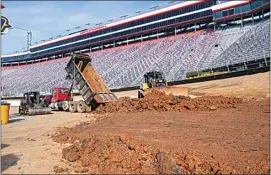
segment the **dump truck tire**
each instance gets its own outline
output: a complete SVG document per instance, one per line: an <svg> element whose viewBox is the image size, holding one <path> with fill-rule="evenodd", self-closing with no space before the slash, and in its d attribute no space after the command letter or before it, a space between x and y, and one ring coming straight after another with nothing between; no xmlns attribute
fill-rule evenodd
<svg viewBox="0 0 271 175"><path fill-rule="evenodd" d="M69 109L69 102L67 101L63 101L62 104L62 108L64 111L68 111Z"/></svg>
<svg viewBox="0 0 271 175"><path fill-rule="evenodd" d="M82 100L80 100L77 104L77 110L79 113L83 113L86 112L86 105L84 101Z"/></svg>
<svg viewBox="0 0 271 175"><path fill-rule="evenodd" d="M19 108L19 113L20 115L24 115L24 113L23 108L22 110L20 106Z"/></svg>
<svg viewBox="0 0 271 175"><path fill-rule="evenodd" d="M70 102L69 105L69 112L74 113L77 111L77 106L75 102Z"/></svg>

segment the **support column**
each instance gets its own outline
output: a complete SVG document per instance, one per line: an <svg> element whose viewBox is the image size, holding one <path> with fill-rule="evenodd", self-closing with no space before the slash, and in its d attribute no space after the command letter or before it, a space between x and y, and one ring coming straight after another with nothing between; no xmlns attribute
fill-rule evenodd
<svg viewBox="0 0 271 175"><path fill-rule="evenodd" d="M230 72L229 66L227 60L225 60L228 73L229 72Z"/></svg>
<svg viewBox="0 0 271 175"><path fill-rule="evenodd" d="M176 29L176 28L175 26L174 33L175 31L175 37L177 32Z"/></svg>
<svg viewBox="0 0 271 175"><path fill-rule="evenodd" d="M241 26L243 30L243 16L241 14Z"/></svg>
<svg viewBox="0 0 271 175"><path fill-rule="evenodd" d="M254 27L254 14L252 14L252 23Z"/></svg>
<svg viewBox="0 0 271 175"><path fill-rule="evenodd" d="M264 12L262 8L262 22L264 19Z"/></svg>
<svg viewBox="0 0 271 175"><path fill-rule="evenodd" d="M194 25L194 31L196 34L196 22Z"/></svg>
<svg viewBox="0 0 271 175"><path fill-rule="evenodd" d="M244 63L245 69L247 69L247 67L245 59L243 59Z"/></svg>
<svg viewBox="0 0 271 175"><path fill-rule="evenodd" d="M267 62L265 54L264 53L264 58L266 66L267 66Z"/></svg>

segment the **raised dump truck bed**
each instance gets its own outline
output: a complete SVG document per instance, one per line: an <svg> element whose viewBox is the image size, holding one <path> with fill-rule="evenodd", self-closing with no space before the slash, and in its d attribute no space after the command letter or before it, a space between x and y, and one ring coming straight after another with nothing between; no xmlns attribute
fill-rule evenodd
<svg viewBox="0 0 271 175"><path fill-rule="evenodd" d="M75 86L82 96L84 100L84 104L81 102L69 101L69 105L72 109L69 110L72 112L76 109L80 112L85 111L84 108L97 106L99 104L105 103L113 101L117 101L118 99L115 94L112 93L107 87L104 81L96 71L92 65L91 66L91 61L92 61L90 56L85 54L74 54L69 61L65 69L68 74L66 78L72 81L73 81L73 85ZM82 109L83 108L84 109L80 110L80 105Z"/></svg>

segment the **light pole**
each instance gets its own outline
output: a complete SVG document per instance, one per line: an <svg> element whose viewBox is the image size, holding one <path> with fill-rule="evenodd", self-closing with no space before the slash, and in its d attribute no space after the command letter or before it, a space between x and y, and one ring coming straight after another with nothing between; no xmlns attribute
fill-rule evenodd
<svg viewBox="0 0 271 175"><path fill-rule="evenodd" d="M99 26L103 23L98 23L95 25Z"/></svg>
<svg viewBox="0 0 271 175"><path fill-rule="evenodd" d="M13 27L10 29L17 29L22 30L27 32L27 50L30 50L30 46L32 45L32 32L30 30L18 27Z"/></svg>
<svg viewBox="0 0 271 175"><path fill-rule="evenodd" d="M129 15L124 15L119 18L124 18L124 19Z"/></svg>
<svg viewBox="0 0 271 175"><path fill-rule="evenodd" d="M136 13L136 14L140 15L142 11L138 11L134 13Z"/></svg>
<svg viewBox="0 0 271 175"><path fill-rule="evenodd" d="M150 8L152 11L152 9L156 10L159 6L155 6Z"/></svg>

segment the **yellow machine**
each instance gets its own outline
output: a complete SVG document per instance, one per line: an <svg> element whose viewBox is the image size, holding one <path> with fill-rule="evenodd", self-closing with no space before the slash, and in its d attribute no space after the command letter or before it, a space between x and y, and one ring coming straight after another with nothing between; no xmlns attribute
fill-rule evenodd
<svg viewBox="0 0 271 175"><path fill-rule="evenodd" d="M144 79L139 91L138 92L138 98L143 98L145 95L147 93L153 90L153 89L157 90L164 91L167 95L171 93L174 95L178 96L188 96L188 88L186 87L169 87L167 84L167 82L162 72L154 71L153 71L145 74L144 75Z"/></svg>

